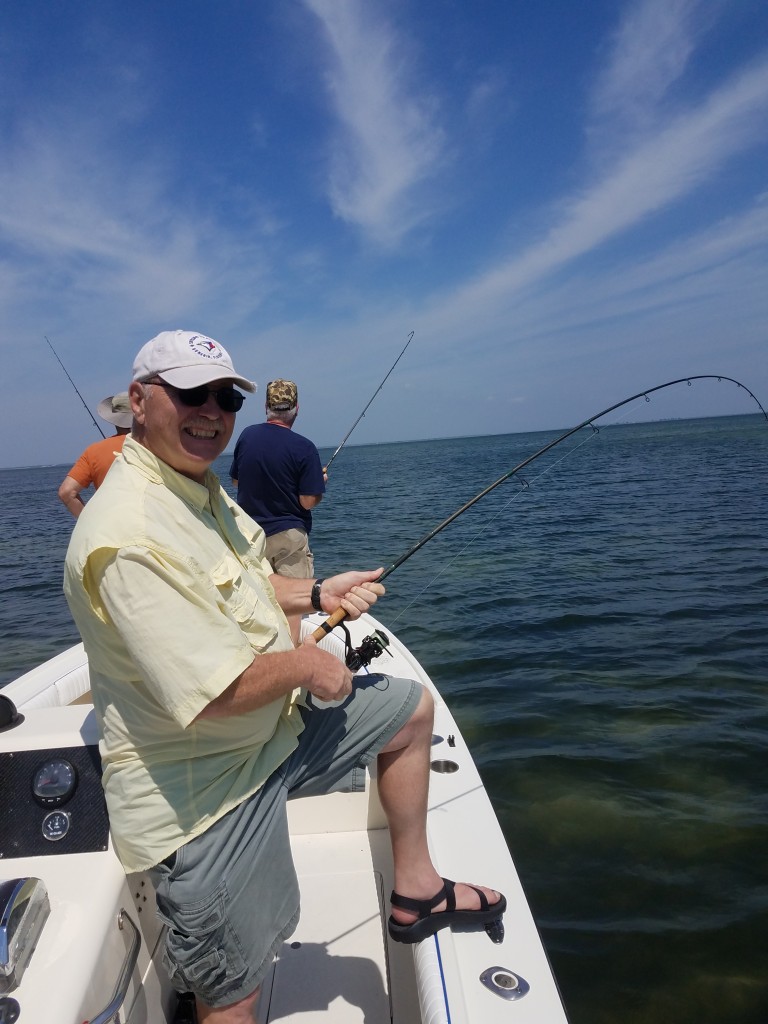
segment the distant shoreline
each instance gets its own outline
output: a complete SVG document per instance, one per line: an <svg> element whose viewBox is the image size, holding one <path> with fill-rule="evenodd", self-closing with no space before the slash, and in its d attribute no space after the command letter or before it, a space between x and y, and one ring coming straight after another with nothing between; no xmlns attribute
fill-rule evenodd
<svg viewBox="0 0 768 1024"><path fill-rule="evenodd" d="M349 447L374 447L384 445L423 443L439 441L460 440L478 437L523 436L528 435L559 434L571 428L565 427L552 428L527 431L510 431L487 434L446 435L437 437L427 437L396 440L371 441L357 443L349 442ZM740 419L756 417L764 418L761 412L753 413L737 413L692 417L666 417L644 420L630 420L619 423L602 424L600 430L618 427L659 424L674 422L691 422L721 419ZM25 470L61 468L66 471L73 464L69 461L64 463L0 466L0 472L8 472ZM333 450L337 445L331 443L317 445L319 451ZM219 458L231 457L233 452L227 449Z"/></svg>

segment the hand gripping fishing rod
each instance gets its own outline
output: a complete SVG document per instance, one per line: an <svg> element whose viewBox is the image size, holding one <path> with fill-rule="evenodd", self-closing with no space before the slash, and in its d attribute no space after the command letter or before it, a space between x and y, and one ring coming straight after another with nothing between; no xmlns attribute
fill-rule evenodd
<svg viewBox="0 0 768 1024"><path fill-rule="evenodd" d="M712 379L731 382L746 391L757 404L768 422L768 413L750 389L735 379L721 375L706 374L676 379L637 393L589 417L548 443L493 482L425 535L384 570L375 582L382 582L401 565L452 522L501 484L584 427L591 426L598 431L593 422L643 396L648 402L650 394L681 383L691 384L695 380ZM355 670L367 664L385 650L389 642L385 634L378 630L374 635L366 638L360 648L348 654L347 665ZM344 609L338 609L316 628L312 636L318 643L348 616Z"/></svg>
<svg viewBox="0 0 768 1024"><path fill-rule="evenodd" d="M101 434L102 438L106 438L106 436L95 418L91 412L88 406L55 350L46 335L45 339L63 370L90 416L94 424Z"/></svg>
<svg viewBox="0 0 768 1024"><path fill-rule="evenodd" d="M339 445L324 468L326 474L333 461L342 449L351 434L359 422L364 417L365 413L401 358L414 336L413 330L409 335L405 345L367 404Z"/></svg>

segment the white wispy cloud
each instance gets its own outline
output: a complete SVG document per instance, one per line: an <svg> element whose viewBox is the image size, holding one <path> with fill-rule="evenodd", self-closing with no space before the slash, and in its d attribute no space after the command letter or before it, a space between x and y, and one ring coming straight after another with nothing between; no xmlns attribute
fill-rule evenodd
<svg viewBox="0 0 768 1024"><path fill-rule="evenodd" d="M628 6L617 29L611 38L607 60L592 89L592 107L595 118L609 120L613 132L619 125L623 131L647 128L656 119L659 105L673 86L684 74L699 39L711 22L719 4L700 0L643 0Z"/></svg>
<svg viewBox="0 0 768 1024"><path fill-rule="evenodd" d="M149 156L127 176L122 165L123 154L113 135L120 130L111 120L89 118L81 112L69 117L59 111L21 135L7 151L0 167L0 191L5 199L0 209L0 238L16 276L16 293L8 298L14 306L27 308L41 296L50 301L53 286L63 319L84 303L90 303L91 314L108 309L130 324L135 316L164 320L198 314L225 291L228 295L227 311L234 316L238 293L251 312L267 285L268 262L253 238L230 230L193 206L169 201L170 174L161 157L155 165Z"/></svg>
<svg viewBox="0 0 768 1024"><path fill-rule="evenodd" d="M339 128L332 138L328 190L335 214L383 243L394 243L424 217L427 209L419 190L435 171L443 149L443 134L433 115L432 104L415 83L415 72L407 66L407 43L372 12L370 4L356 0L342 4L334 0L304 0L323 25L330 47L331 57L327 72L327 86Z"/></svg>
<svg viewBox="0 0 768 1024"><path fill-rule="evenodd" d="M553 225L543 239L466 285L448 304L455 314L456 306L467 307L474 319L478 308L493 303L512 306L523 289L533 287L574 261L694 193L697 188L713 179L735 156L764 140L768 109L768 61L762 60L725 83L691 111L677 115L629 150L595 182L587 185L578 193L559 201L549 215Z"/></svg>
<svg viewBox="0 0 768 1024"><path fill-rule="evenodd" d="M702 319L712 315L711 311L726 308L734 319L739 312L732 297L745 290L760 294L754 287L765 274L766 251L768 247L768 197L760 197L735 215L721 219L704 229L680 236L643 260L626 257L595 274L587 270L566 275L564 279L530 292L517 306L514 320L516 337L523 338L545 331L554 334L600 324L643 323L643 318L663 311L700 309Z"/></svg>

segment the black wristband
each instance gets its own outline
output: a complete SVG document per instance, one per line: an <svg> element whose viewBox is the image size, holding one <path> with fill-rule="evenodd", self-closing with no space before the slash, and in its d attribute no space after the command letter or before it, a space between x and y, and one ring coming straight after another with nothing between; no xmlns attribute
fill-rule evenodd
<svg viewBox="0 0 768 1024"><path fill-rule="evenodd" d="M320 591L325 578L321 578L316 580L312 588L310 597L312 608L317 611L322 611Z"/></svg>

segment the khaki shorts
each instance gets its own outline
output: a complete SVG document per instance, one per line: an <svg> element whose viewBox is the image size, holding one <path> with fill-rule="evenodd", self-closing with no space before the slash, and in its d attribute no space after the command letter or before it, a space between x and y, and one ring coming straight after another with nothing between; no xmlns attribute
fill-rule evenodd
<svg viewBox="0 0 768 1024"><path fill-rule="evenodd" d="M291 854L286 811L287 799L339 791L357 791L364 788L366 768L385 744L407 723L419 703L422 689L418 682L375 674L356 675L352 695L337 705L301 708L306 727L298 739L298 747L260 789L149 873L156 889L158 916L168 926L163 960L176 990L193 992L206 1006L221 1007L241 1000L258 989L282 943L294 932L299 916L299 888Z"/></svg>
<svg viewBox="0 0 768 1024"><path fill-rule="evenodd" d="M308 543L308 535L304 530L297 528L292 528L266 537L266 556L276 574L296 578L310 578L314 576L314 559Z"/></svg>

